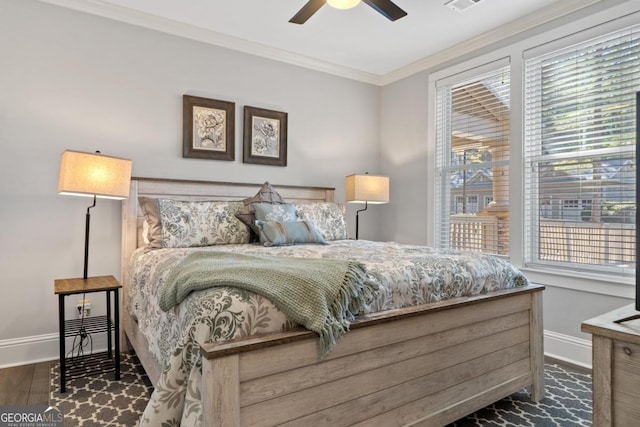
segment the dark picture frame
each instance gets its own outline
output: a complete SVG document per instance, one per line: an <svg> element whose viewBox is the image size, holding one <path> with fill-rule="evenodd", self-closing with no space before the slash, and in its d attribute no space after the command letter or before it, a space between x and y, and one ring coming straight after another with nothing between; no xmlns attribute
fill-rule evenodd
<svg viewBox="0 0 640 427"><path fill-rule="evenodd" d="M288 115L286 112L282 112L248 106L244 106L243 156L243 162L247 163L278 166L287 166L287 133Z"/></svg>
<svg viewBox="0 0 640 427"><path fill-rule="evenodd" d="M205 159L233 161L235 157L235 102L224 101L188 95L183 95L183 157Z"/></svg>

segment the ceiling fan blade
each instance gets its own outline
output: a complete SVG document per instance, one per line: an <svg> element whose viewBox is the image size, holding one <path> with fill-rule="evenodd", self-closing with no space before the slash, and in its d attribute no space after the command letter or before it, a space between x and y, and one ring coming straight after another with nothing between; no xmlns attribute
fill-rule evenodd
<svg viewBox="0 0 640 427"><path fill-rule="evenodd" d="M309 0L288 22L298 24L303 24L325 4L327 0Z"/></svg>
<svg viewBox="0 0 640 427"><path fill-rule="evenodd" d="M407 13L390 0L361 0L365 3L390 20L394 21L403 17L407 15Z"/></svg>

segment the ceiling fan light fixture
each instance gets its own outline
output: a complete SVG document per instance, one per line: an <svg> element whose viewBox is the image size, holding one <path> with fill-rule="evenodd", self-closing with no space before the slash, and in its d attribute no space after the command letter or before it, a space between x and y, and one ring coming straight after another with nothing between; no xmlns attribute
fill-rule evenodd
<svg viewBox="0 0 640 427"><path fill-rule="evenodd" d="M360 0L327 0L327 3L331 6L337 9L348 9L352 8L356 6L360 3Z"/></svg>
<svg viewBox="0 0 640 427"><path fill-rule="evenodd" d="M288 22L300 25L303 24L323 6L328 3L332 8L343 9L349 9L358 5L361 0L309 0ZM407 13L399 7L391 0L362 0L367 5L391 21L395 21L407 15ZM467 0L470 1L481 1L479 0Z"/></svg>

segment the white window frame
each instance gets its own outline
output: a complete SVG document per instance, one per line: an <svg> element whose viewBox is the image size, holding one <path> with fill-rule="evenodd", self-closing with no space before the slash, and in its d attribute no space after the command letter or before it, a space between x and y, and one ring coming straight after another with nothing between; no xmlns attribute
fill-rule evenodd
<svg viewBox="0 0 640 427"><path fill-rule="evenodd" d="M506 57L501 57L482 64L459 70L455 68L451 70L451 74L445 75L436 75L433 77L440 77L432 80L434 96L433 103L434 116L437 115L435 94L438 86L449 86L464 82L493 72L510 66L510 58ZM448 244L448 236L442 236L442 230L448 229L449 217L445 217L442 209L436 209L434 213L435 223L433 224L438 224L439 231L434 228L434 246L439 247ZM450 211L451 205L450 195L448 191L440 195L441 188L448 186L449 176L436 176L435 181L434 196L437 200L435 204L439 206L448 206ZM434 130L433 138L435 151L436 138L435 134L436 122L434 118L432 127ZM480 199L476 199L475 207L478 207ZM434 168L437 169L436 162L434 158ZM451 163L449 158L447 164ZM447 155L450 156L450 149ZM458 207L456 202L456 212ZM469 200L467 196L467 205Z"/></svg>
<svg viewBox="0 0 640 427"><path fill-rule="evenodd" d="M582 271L586 274L610 274L623 280L634 277L635 269L627 267L589 264L581 264L574 262L546 261L537 257L540 249L539 221L542 216L540 196L537 192L537 177L532 165L542 162L570 159L588 158L612 155L629 155L635 153L635 144L625 145L617 147L599 148L576 152L542 153L539 141L531 130L523 122L523 132L525 136L525 146L529 144L538 151L533 151L529 147L528 159L525 163L525 171L526 179L523 199L531 204L525 213L525 229L530 230L525 235L525 264L531 268L568 270L575 273ZM534 61L548 53L553 56L563 56L574 51L573 46L578 45L580 50L590 46L590 38L601 43L601 39L606 39L628 33L627 28L632 27L633 35L638 35L640 27L636 24L623 26L586 39L581 41L564 40L565 45L558 45L559 41L555 41L547 47L548 51L537 48L524 53L524 60L533 59L532 66L540 66ZM560 219L575 220L582 208L583 204L580 199L568 197L559 201ZM534 122L534 129L539 130L541 125L535 121L541 118L539 106L530 105L532 116L536 118ZM538 84L539 74L538 68L532 68L532 80L526 83L530 85ZM556 53L564 51L569 53ZM526 86L523 90L528 91Z"/></svg>
<svg viewBox="0 0 640 427"><path fill-rule="evenodd" d="M522 270L533 283L630 299L635 297L635 279L616 277L610 275L580 272L578 274L555 269L538 267L532 268L524 266L524 235L523 176L524 160L519 164L517 159L523 159L523 147L519 144L524 138L523 114L524 70L524 59L526 55L548 52L620 29L637 23L640 16L640 10L637 6L626 4L580 20L575 20L539 33L525 39L503 44L476 56L468 55L461 61L444 66L437 66L431 71L422 76L417 75L413 78L425 78L427 85L425 92L427 98L426 145L426 193L428 204L426 228L426 245L435 246L436 212L438 208L434 188L437 181L435 163L435 109L436 97L435 82L447 76L452 76L495 61L504 60L510 61L511 69L511 128L510 215L510 262Z"/></svg>

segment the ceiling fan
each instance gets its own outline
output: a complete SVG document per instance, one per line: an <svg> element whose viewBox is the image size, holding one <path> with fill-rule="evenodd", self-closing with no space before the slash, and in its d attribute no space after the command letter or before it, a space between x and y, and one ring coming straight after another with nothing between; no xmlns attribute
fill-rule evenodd
<svg viewBox="0 0 640 427"><path fill-rule="evenodd" d="M407 13L390 0L310 0L288 21L291 23L300 24L304 23L323 6L327 3L331 6L340 9L346 9L354 7L361 1L365 3L390 20L394 21L407 15Z"/></svg>

